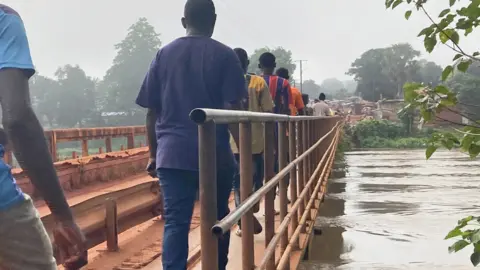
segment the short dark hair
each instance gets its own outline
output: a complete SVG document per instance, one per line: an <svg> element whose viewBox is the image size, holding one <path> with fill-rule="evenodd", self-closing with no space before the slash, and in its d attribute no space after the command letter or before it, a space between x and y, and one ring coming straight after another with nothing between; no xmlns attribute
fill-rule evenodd
<svg viewBox="0 0 480 270"><path fill-rule="evenodd" d="M184 17L185 19L191 27L201 30L205 30L211 27L215 20L216 19L215 6L212 0L187 0L184 9Z"/></svg>
<svg viewBox="0 0 480 270"><path fill-rule="evenodd" d="M240 48L235 48L234 50L237 55L237 56L240 61L243 68L247 67L248 66L248 62L249 60L247 52L244 49Z"/></svg>
<svg viewBox="0 0 480 270"><path fill-rule="evenodd" d="M326 97L324 93L320 93L319 98L319 100L323 101L327 98Z"/></svg>
<svg viewBox="0 0 480 270"><path fill-rule="evenodd" d="M309 103L309 95L307 94L302 94L302 99L305 105Z"/></svg>
<svg viewBox="0 0 480 270"><path fill-rule="evenodd" d="M276 57L271 53L269 52L265 52L260 56L259 61L260 65L264 68L275 68Z"/></svg>
<svg viewBox="0 0 480 270"><path fill-rule="evenodd" d="M276 75L287 80L291 79L290 78L288 69L281 67L276 70Z"/></svg>

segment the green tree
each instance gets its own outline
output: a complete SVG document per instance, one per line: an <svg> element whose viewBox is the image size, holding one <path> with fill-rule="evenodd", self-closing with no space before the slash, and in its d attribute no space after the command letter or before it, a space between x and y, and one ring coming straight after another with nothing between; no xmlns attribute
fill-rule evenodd
<svg viewBox="0 0 480 270"><path fill-rule="evenodd" d="M31 96L33 107L43 126L47 126L49 128L54 128L55 122L58 115L58 107L60 90L60 86L57 81L41 75L35 74L29 81L30 86Z"/></svg>
<svg viewBox="0 0 480 270"><path fill-rule="evenodd" d="M356 90L358 83L354 80L347 80L343 82L344 85L346 90L348 91L346 92L353 94Z"/></svg>
<svg viewBox="0 0 480 270"><path fill-rule="evenodd" d="M440 84L441 82L441 75L443 70L441 66L433 62L424 60L420 60L418 63L420 67L418 75L417 81L421 82L426 85L429 85L434 87Z"/></svg>
<svg viewBox="0 0 480 270"><path fill-rule="evenodd" d="M95 101L95 80L87 76L85 72L77 65L76 66L66 65L66 66L59 68L55 73L59 87L57 98L58 103L56 120L58 125L62 127L82 127L86 126L90 119L94 117L97 112Z"/></svg>
<svg viewBox="0 0 480 270"><path fill-rule="evenodd" d="M310 99L317 99L321 91L321 87L313 80L304 80L302 88L303 88L303 92L304 94L308 94Z"/></svg>
<svg viewBox="0 0 480 270"><path fill-rule="evenodd" d="M393 9L402 4L408 4L412 9L405 12L405 17L408 21L415 9L428 18L431 24L422 30L417 36L424 38L424 46L427 52L432 52L439 44L443 44L451 49L454 55L452 59L453 63L445 67L442 73L442 81L450 79L455 71L466 72L472 64L478 65L480 63L479 52L467 52L460 47L462 33L465 39L480 25L480 0L461 1L453 0L445 1L445 8L436 17L428 11L424 4L434 0L385 0L386 7ZM438 113L447 110L453 111L454 106L462 105L461 96L468 91L460 91L461 86L451 82L446 85L429 86L419 83L409 83L404 86L406 106L403 110L418 109L421 114L421 121L426 122L432 121L438 118ZM457 134L443 132L435 133L431 136L426 152L426 157L430 158L440 146L451 150L456 144L473 158L478 156L480 152L480 124L475 117L458 112L465 118L469 120L469 124L459 123L465 126L462 131L457 129ZM449 252L457 252L472 244L473 250L470 259L473 265L477 266L480 262L480 217L469 216L459 221L456 227L447 234L446 239L456 238L458 240L449 248ZM475 87L476 83L472 83L469 79L462 78L462 82L468 81ZM458 89L450 89L446 86L455 87ZM455 77L451 80L456 81ZM461 136L460 140L456 138Z"/></svg>
<svg viewBox="0 0 480 270"><path fill-rule="evenodd" d="M336 78L326 78L320 85L322 93L323 92L326 94L332 95L334 93L340 90L345 88L345 87L342 81L341 81Z"/></svg>
<svg viewBox="0 0 480 270"><path fill-rule="evenodd" d="M403 43L396 44L386 48L371 49L365 52L351 64L351 67L346 74L353 76L358 83L356 93L367 100L376 101L383 97L388 99L397 98L403 94L403 84L408 81L413 79L418 72L419 68L418 61L415 59L421 54L412 48L410 44Z"/></svg>
<svg viewBox="0 0 480 270"><path fill-rule="evenodd" d="M277 68L281 67L289 69L290 76L294 76L293 75L296 69L296 65L292 58L292 52L283 48L284 47L279 47L273 48L266 47L260 48L255 50L253 54L250 57L249 72L257 74L260 74L260 71L258 67L260 55L266 52L270 52L275 55L276 59L276 64Z"/></svg>
<svg viewBox="0 0 480 270"><path fill-rule="evenodd" d="M140 18L138 21L129 27L127 35L121 42L115 45L115 49L117 50L117 54L113 61L113 65L109 69L100 85L103 100L102 105L103 110L117 112L125 112L128 116L124 119L123 124L140 124L144 120L145 112L135 104L135 100L149 66L155 56L161 45L160 39L153 26L148 22L146 18Z"/></svg>

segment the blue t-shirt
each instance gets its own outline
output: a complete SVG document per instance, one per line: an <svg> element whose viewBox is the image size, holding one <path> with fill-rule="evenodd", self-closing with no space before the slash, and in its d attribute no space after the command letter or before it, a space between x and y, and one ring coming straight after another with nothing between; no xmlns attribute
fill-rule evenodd
<svg viewBox="0 0 480 270"><path fill-rule="evenodd" d="M32 76L34 73L34 68L30 52L29 45L24 26L19 14L9 7L0 4L0 69L7 68L16 68L23 69L27 72L28 76Z"/></svg>
<svg viewBox="0 0 480 270"><path fill-rule="evenodd" d="M16 184L15 179L11 173L11 167L5 163L3 159L5 152L4 147L0 144L0 211L4 210L20 201L24 199L23 193Z"/></svg>
<svg viewBox="0 0 480 270"><path fill-rule="evenodd" d="M248 95L245 83L244 72L236 55L232 49L223 44L208 37L194 36L186 36L178 39L165 46L158 52L149 69L136 101L142 107L155 109L157 114L156 135L158 146L156 160L157 168L179 169L183 170L198 171L198 127L189 117L190 112L196 108L204 108L223 109L225 104L240 101ZM227 125L217 125L217 166L234 164L234 160L229 143L229 134Z"/></svg>
<svg viewBox="0 0 480 270"><path fill-rule="evenodd" d="M24 69L29 76L34 75L34 68L30 53L28 41L23 23L18 13L9 7L4 5L0 4L0 70L6 68L13 68ZM24 196L16 184L15 180L12 175L10 166L3 161L3 157L5 153L4 147L0 144L0 210L6 209L24 199Z"/></svg>

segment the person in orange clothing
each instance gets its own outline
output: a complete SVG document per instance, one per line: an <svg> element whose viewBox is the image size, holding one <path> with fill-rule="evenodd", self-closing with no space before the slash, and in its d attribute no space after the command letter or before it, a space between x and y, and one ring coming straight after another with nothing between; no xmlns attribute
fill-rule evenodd
<svg viewBox="0 0 480 270"><path fill-rule="evenodd" d="M301 92L295 87L292 86L290 87L292 99L293 102L290 105L290 109L292 117L293 116L300 115L304 115L305 113L304 108L305 110L305 104L304 104ZM284 68L278 68L276 72L277 76L287 80L290 78L288 69Z"/></svg>

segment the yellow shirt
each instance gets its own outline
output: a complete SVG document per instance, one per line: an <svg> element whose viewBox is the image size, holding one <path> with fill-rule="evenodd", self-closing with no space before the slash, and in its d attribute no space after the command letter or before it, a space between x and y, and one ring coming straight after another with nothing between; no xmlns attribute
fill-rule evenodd
<svg viewBox="0 0 480 270"><path fill-rule="evenodd" d="M269 89L265 81L262 77L257 76L248 74L246 79L251 78L248 87L248 110L254 112L272 112L274 105L274 103L270 94ZM261 123L252 123L252 153L257 154L262 153L264 148L264 138L263 129L264 125ZM230 143L233 153L239 153L238 148L232 136L230 136Z"/></svg>

